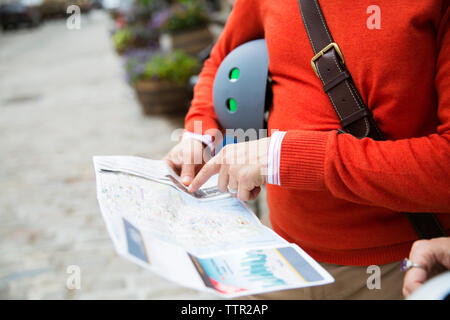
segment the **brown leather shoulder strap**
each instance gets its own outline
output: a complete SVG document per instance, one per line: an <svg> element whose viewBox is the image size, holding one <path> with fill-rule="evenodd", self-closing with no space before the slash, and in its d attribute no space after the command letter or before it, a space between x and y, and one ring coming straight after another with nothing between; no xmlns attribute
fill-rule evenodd
<svg viewBox="0 0 450 320"><path fill-rule="evenodd" d="M299 0L300 10L305 27L315 56L313 58L311 62L313 69L322 82L324 90L328 96L339 119L344 130L345 131L359 138L370 137L376 140L384 140L383 135L372 119L371 112L362 100L349 72L346 69L344 57L337 43L335 43L326 23L319 4L317 0Z"/></svg>
<svg viewBox="0 0 450 320"><path fill-rule="evenodd" d="M385 140L384 136L373 119L371 112L361 97L346 67L344 57L337 43L335 43L327 25L319 4L317 0L298 0L303 21L314 53L311 63L312 68L321 81L325 92L328 96L345 132L359 138L369 137L375 140ZM406 214L414 229L420 238L432 238L441 236L445 236L445 232L434 215L430 213L406 213Z"/></svg>

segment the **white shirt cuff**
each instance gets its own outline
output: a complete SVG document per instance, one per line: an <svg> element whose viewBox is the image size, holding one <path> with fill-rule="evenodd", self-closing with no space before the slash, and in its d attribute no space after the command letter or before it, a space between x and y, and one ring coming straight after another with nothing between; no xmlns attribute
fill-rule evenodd
<svg viewBox="0 0 450 320"><path fill-rule="evenodd" d="M284 137L286 133L285 131L275 131L271 136L267 157L267 184L280 185L280 178L279 173L281 150L281 145Z"/></svg>
<svg viewBox="0 0 450 320"><path fill-rule="evenodd" d="M205 134L205 135L194 133L187 131L186 130L183 134L182 139L183 140L190 138L193 139L198 140L205 144L210 150L212 155L214 154L215 148L213 141L213 137L210 135Z"/></svg>

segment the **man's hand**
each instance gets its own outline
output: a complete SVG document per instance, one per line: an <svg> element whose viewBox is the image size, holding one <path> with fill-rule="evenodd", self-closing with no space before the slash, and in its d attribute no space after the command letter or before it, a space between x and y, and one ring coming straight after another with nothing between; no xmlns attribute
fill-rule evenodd
<svg viewBox="0 0 450 320"><path fill-rule="evenodd" d="M205 145L200 141L195 139L189 138L181 140L176 146L175 145L172 149L164 158L164 159L178 175L180 175L182 182L187 186L190 184L204 163L203 158L204 151Z"/></svg>
<svg viewBox="0 0 450 320"><path fill-rule="evenodd" d="M433 276L447 269L450 269L450 237L443 237L439 238L435 238L430 240L422 240L416 241L413 245L410 253L409 260L424 267L424 269L415 267L408 270L405 276L403 286L403 294L405 298L422 285L427 280Z"/></svg>
<svg viewBox="0 0 450 320"><path fill-rule="evenodd" d="M214 157L204 165L193 181L189 189L190 192L194 192L200 188L212 175L219 173L218 188L223 192L233 190L237 190L237 197L241 200L254 200L261 190L260 186L264 184L266 180L267 154L270 138L265 138L259 140L227 145Z"/></svg>

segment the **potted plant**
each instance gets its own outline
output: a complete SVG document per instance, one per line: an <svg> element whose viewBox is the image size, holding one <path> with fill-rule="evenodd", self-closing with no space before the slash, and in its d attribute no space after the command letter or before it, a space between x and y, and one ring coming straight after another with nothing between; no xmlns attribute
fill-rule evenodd
<svg viewBox="0 0 450 320"><path fill-rule="evenodd" d="M164 6L165 1L161 0L136 0L128 10L121 13L119 21L115 20L116 24L116 31L113 32L113 40L116 50L119 54L123 54L128 50L132 50L135 48L154 47L159 45L159 38L160 30L152 25L152 14L161 10Z"/></svg>
<svg viewBox="0 0 450 320"><path fill-rule="evenodd" d="M213 37L208 27L209 19L206 8L203 1L199 0L180 0L167 10L160 12L155 18L155 25L161 29L160 46L163 51L168 51L180 49L188 54L195 55L210 45L213 41Z"/></svg>
<svg viewBox="0 0 450 320"><path fill-rule="evenodd" d="M113 40L114 46L117 52L117 53L122 54L131 46L134 40L134 38L130 28L128 27L124 27L115 32L113 36Z"/></svg>
<svg viewBox="0 0 450 320"><path fill-rule="evenodd" d="M131 8L128 13L128 19L131 24L147 24L151 20L153 13L157 12L168 6L167 5L166 0L134 0L133 4Z"/></svg>
<svg viewBox="0 0 450 320"><path fill-rule="evenodd" d="M129 80L133 85L137 94L138 99L143 109L143 114L164 114L171 113L186 112L189 100L189 93L187 89L187 84L190 77L199 71L199 63L197 59L180 51L176 51L168 53L153 53L150 58L146 60L136 55L128 59L126 67Z"/></svg>
<svg viewBox="0 0 450 320"><path fill-rule="evenodd" d="M135 48L156 47L158 44L158 37L159 35L158 30L153 29L149 27L140 25L134 25L122 28L115 32L113 36L113 40L115 48L118 54L122 54L131 49Z"/></svg>

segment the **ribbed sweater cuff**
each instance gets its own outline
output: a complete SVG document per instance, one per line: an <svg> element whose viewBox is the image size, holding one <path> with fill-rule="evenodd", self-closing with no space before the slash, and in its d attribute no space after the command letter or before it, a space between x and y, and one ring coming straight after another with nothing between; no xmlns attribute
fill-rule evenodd
<svg viewBox="0 0 450 320"><path fill-rule="evenodd" d="M287 132L283 140L281 147L280 172L280 181L281 186L309 190L321 190L325 188L324 177L324 164L328 142L331 136L335 132L310 131L293 130Z"/></svg>

